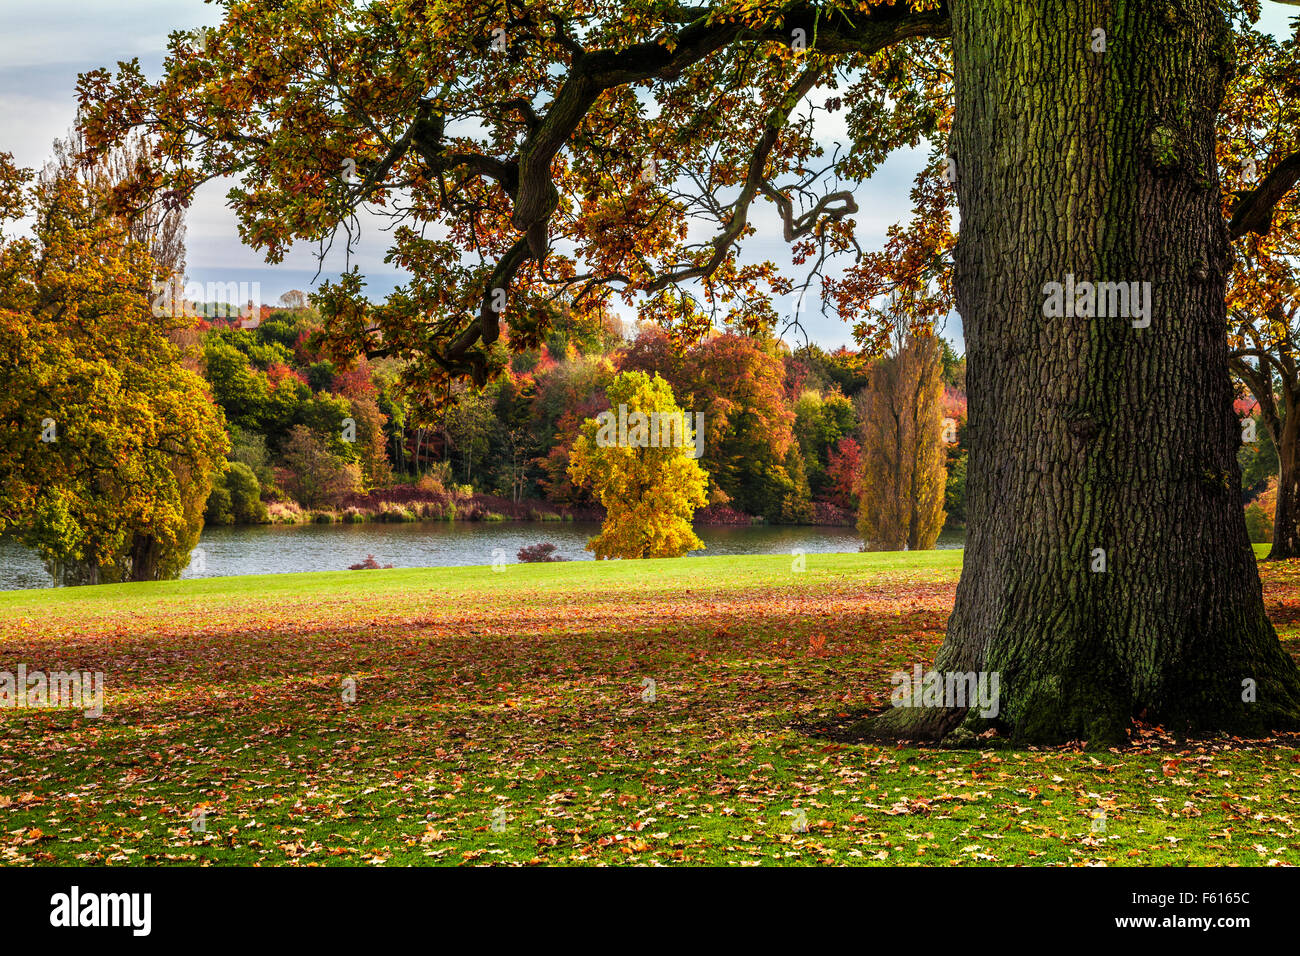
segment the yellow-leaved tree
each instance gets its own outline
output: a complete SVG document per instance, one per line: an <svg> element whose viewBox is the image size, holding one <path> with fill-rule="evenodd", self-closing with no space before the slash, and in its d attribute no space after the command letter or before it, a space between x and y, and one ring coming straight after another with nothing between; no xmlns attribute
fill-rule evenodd
<svg viewBox="0 0 1300 956"><path fill-rule="evenodd" d="M590 483L607 513L601 532L585 545L598 559L674 557L705 547L690 526L695 509L706 504L707 474L698 461L704 434L701 424L678 407L669 384L656 374L652 377L642 372L626 372L618 375L606 390L612 409L584 423L570 453L569 476L576 485Z"/></svg>
<svg viewBox="0 0 1300 956"><path fill-rule="evenodd" d="M156 264L145 241L131 238L130 224L110 212L104 190L63 168L46 175L30 188L31 173L16 166L9 154L0 154L0 530L38 552L58 585L173 579L187 566L203 525L204 508L215 478L224 468L228 443L222 412L212 401L205 380L184 365L184 355L170 334L191 324L188 318L152 312ZM30 236L9 237L4 230L30 210L34 221Z"/></svg>

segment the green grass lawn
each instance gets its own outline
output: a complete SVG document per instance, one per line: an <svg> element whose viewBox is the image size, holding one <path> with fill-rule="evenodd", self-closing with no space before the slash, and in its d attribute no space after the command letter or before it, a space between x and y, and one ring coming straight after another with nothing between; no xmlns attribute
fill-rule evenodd
<svg viewBox="0 0 1300 956"><path fill-rule="evenodd" d="M890 672L933 660L951 606L961 552L809 555L801 572L788 556L381 571L250 577L0 594L0 670L95 670L106 674L105 714L93 719L68 711L0 709L0 863L591 864L1107 864L1300 863L1300 751L1293 741L1218 741L1180 748L1154 728L1140 728L1125 750L931 751L846 744L809 731L888 703ZM1263 567L1268 608L1290 652L1300 654L1300 562Z"/></svg>

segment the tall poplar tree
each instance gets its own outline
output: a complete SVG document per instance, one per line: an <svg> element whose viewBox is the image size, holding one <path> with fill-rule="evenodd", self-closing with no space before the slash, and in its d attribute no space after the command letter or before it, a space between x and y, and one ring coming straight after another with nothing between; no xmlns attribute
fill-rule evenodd
<svg viewBox="0 0 1300 956"><path fill-rule="evenodd" d="M937 340L931 335L916 335L904 330L899 333L896 348L873 368L866 391L865 414L862 429L859 530L871 551L924 550L933 548L945 521L944 500L946 477L942 405L943 385Z"/></svg>

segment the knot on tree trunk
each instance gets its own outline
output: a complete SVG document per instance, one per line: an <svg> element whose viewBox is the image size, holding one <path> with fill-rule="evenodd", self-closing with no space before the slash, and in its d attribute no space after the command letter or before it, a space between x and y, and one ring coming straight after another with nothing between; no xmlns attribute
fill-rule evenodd
<svg viewBox="0 0 1300 956"><path fill-rule="evenodd" d="M1084 441L1092 441L1101 431L1102 426L1091 413L1083 412L1067 414L1066 421L1068 431L1074 436Z"/></svg>

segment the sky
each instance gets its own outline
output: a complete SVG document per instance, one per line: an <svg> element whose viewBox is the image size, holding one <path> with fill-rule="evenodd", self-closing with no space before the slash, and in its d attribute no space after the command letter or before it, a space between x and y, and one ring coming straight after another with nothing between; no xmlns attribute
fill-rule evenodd
<svg viewBox="0 0 1300 956"><path fill-rule="evenodd" d="M137 57L149 77L160 73L168 32L216 24L220 9L201 0L0 0L0 151L10 151L21 166L39 167L50 157L52 141L67 134L75 118L75 84L78 73ZM259 285L262 303L273 304L283 292L293 289L309 291L326 278L334 278L347 267L341 251L326 258L318 278L314 244L297 246L281 264L271 265L239 241L234 214L224 206L224 186L213 182L199 190L187 220L188 281L205 284L239 282ZM895 153L871 180L858 186L858 240L864 249L880 248L890 225L908 217L911 181L924 156L924 149ZM367 278L367 291L377 299L404 280L400 272L382 261L388 244L379 220L369 220L351 260ZM769 259L784 267L790 260L774 209L766 203L756 206L754 220L759 233L744 245L746 261ZM811 340L826 348L852 344L848 323L834 315L823 317L814 310L803 321ZM1265 1L1263 27L1281 34L1296 9ZM960 325L954 316L945 332L961 351Z"/></svg>

